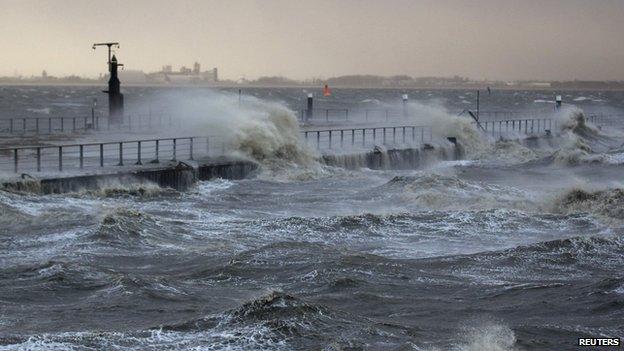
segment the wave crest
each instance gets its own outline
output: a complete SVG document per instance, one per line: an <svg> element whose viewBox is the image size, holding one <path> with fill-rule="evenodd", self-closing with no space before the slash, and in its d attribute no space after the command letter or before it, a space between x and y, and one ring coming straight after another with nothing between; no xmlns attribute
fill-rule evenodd
<svg viewBox="0 0 624 351"><path fill-rule="evenodd" d="M554 207L554 211L566 213L583 212L591 213L616 220L624 220L624 189L619 188L602 190L592 192L576 188L569 191L555 199Z"/></svg>

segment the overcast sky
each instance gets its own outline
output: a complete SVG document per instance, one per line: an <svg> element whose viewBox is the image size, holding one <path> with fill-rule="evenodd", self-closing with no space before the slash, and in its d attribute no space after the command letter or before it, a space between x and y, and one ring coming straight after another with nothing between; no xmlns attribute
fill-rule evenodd
<svg viewBox="0 0 624 351"><path fill-rule="evenodd" d="M299 79L365 73L385 75L442 76L462 75L477 79L624 79L624 0L313 0L96 0L0 0L0 75L39 75L44 68L52 75L76 74L94 76L107 70L105 49L91 50L91 43L102 41L120 41L118 56L127 69L158 70L165 64L192 66L198 60L205 69L217 66L223 79L254 78L263 75L281 75Z"/></svg>

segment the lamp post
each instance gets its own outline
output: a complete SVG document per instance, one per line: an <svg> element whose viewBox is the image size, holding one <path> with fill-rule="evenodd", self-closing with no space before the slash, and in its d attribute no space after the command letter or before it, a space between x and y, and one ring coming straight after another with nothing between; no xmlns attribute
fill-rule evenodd
<svg viewBox="0 0 624 351"><path fill-rule="evenodd" d="M95 110L97 106L97 98L93 98L92 103L92 119L91 123L92 127L94 127L96 126L95 121Z"/></svg>

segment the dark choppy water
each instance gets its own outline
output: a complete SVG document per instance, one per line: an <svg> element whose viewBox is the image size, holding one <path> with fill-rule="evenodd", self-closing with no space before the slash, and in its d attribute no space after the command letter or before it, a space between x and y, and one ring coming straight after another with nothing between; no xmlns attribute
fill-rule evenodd
<svg viewBox="0 0 624 351"><path fill-rule="evenodd" d="M408 94L411 101L444 106L450 113L457 113L466 109L476 109L476 92L468 90L360 89L334 89L331 97L322 97L322 89L286 88L242 88L242 94L282 103L296 111L306 108L307 93L315 93L315 108L326 109L350 109L367 108L372 109L389 104L400 103L402 94ZM102 87L76 86L0 86L0 118L49 117L79 117L90 116L93 99L97 99L97 110L100 115L105 115L108 108L106 95L101 92ZM561 92L530 90L493 90L491 96L482 91L480 105L481 111L553 111L555 95L562 95L564 103L578 106L589 112L621 113L624 109L624 91L567 91ZM170 113L159 97L171 92L187 91L192 92L211 91L207 88L128 87L124 87L127 113L146 114L165 111ZM237 89L221 89L236 95Z"/></svg>
<svg viewBox="0 0 624 351"><path fill-rule="evenodd" d="M624 322L624 192L620 189L622 178L622 138L600 136L585 142L602 146L600 152L584 154L574 162L560 162L562 150L549 150L527 162L508 147L496 146L497 158L481 158L468 162L443 162L425 170L385 171L325 169L276 177L266 173L249 180L203 182L186 194L149 187L110 186L97 192L45 196L0 192L0 350L451 350L574 349L578 336L623 336Z"/></svg>

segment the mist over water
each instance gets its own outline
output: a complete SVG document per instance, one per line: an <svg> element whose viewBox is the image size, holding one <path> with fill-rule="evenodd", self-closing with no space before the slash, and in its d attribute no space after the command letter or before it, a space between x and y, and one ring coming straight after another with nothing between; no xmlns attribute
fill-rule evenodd
<svg viewBox="0 0 624 351"><path fill-rule="evenodd" d="M343 169L320 164L319 153L300 142L296 110L303 107L305 93L299 89L250 89L239 106L237 92L216 92L203 90L159 91L149 88L129 88L129 110L170 108L195 133L221 135L236 151L231 155L257 161L263 168L256 177L239 181L219 180L201 182L185 193L143 184L102 184L101 189L58 195L45 195L0 191L0 350L80 350L103 349L130 350L531 350L574 349L578 337L623 336L624 193L622 182L624 138L619 130L592 125L585 118L589 110L616 111L624 106L624 98L613 92L578 92L565 100L584 98L555 116L560 122L555 139L529 146L515 140L484 136L467 117L457 116L472 91L410 91L410 123L431 125L435 147L447 147L447 137L456 137L465 148L465 161L436 161L416 170ZM401 106L396 90L335 90L335 98L317 98L318 106ZM14 106L55 111L54 100L73 101L88 88L18 88L9 91L23 95ZM484 101L493 108L528 112L543 108L552 93L500 91ZM80 113L67 106L62 113Z"/></svg>

